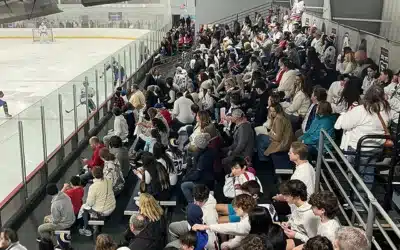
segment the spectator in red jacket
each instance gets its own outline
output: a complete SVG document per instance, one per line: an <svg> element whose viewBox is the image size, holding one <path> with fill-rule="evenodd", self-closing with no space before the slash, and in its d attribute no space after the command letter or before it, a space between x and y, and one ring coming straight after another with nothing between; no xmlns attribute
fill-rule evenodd
<svg viewBox="0 0 400 250"><path fill-rule="evenodd" d="M65 183L63 188L61 191L68 195L70 198L72 202L74 212L76 216L77 216L81 207L83 203L84 190L82 186L81 185L81 181L79 177L77 176L73 176L70 181L70 183Z"/></svg>
<svg viewBox="0 0 400 250"><path fill-rule="evenodd" d="M164 117L167 122L168 126L171 126L172 119L171 114L164 106L162 103L158 103L153 107L157 109L160 114Z"/></svg>
<svg viewBox="0 0 400 250"><path fill-rule="evenodd" d="M104 166L104 162L103 161L100 157L100 150L105 147L97 137L94 136L90 138L89 142L91 149L92 147L93 153L91 159L83 159L82 161L85 166L86 166L87 170L88 171L80 176L83 187L89 180L93 179L93 174L92 176L91 170L93 167L98 166L102 167Z"/></svg>

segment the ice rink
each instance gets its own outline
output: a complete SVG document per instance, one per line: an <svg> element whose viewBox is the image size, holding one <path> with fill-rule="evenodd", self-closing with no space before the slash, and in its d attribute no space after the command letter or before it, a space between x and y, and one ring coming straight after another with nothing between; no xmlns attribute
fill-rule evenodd
<svg viewBox="0 0 400 250"><path fill-rule="evenodd" d="M78 96L84 77L82 73L100 63L110 55L133 41L129 40L93 39L60 39L53 43L45 44L37 43L33 44L30 39L21 39L11 40L5 39L0 41L0 89L5 95L3 99L8 103L10 114L14 116L23 110L19 118L23 121L26 168L27 176L33 171L43 159L42 140L40 114L40 106L37 102L44 97L79 76L78 89ZM0 109L0 152L2 160L0 167L1 174L0 179L0 202L22 182L18 130L18 118L6 119L1 107ZM57 94L55 93L52 98L45 99L46 109L46 129L48 155L60 144L60 132L58 118L58 107ZM73 116L64 116L64 136L65 138L74 130ZM63 99L64 109L72 109L71 102ZM79 116L86 116L85 107L79 110ZM72 99L72 91L69 84L69 89L61 92L71 92L69 98ZM30 112L23 111L34 104L34 108L30 108ZM90 79L93 88L94 80Z"/></svg>

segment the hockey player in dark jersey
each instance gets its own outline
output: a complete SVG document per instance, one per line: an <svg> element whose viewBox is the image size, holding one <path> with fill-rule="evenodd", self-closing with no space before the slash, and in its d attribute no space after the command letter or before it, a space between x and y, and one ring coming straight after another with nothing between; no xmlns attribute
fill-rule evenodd
<svg viewBox="0 0 400 250"><path fill-rule="evenodd" d="M6 118L10 118L13 117L9 114L8 110L8 107L7 102L2 99L4 96L4 95L3 91L0 91L0 107L4 107L3 108L5 115Z"/></svg>
<svg viewBox="0 0 400 250"><path fill-rule="evenodd" d="M110 69L112 69L112 71L114 79L114 86L116 86L118 82L119 79L121 83L122 82L125 80L125 71L124 67L123 67L116 61L114 57L112 57L112 63L107 65L106 66L105 68L107 72Z"/></svg>

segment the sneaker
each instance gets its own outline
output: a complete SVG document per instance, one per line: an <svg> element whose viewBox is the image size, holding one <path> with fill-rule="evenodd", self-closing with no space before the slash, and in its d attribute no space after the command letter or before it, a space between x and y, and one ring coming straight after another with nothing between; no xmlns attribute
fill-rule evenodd
<svg viewBox="0 0 400 250"><path fill-rule="evenodd" d="M91 237L92 236L92 232L90 230L86 229L79 229L79 234L84 236Z"/></svg>

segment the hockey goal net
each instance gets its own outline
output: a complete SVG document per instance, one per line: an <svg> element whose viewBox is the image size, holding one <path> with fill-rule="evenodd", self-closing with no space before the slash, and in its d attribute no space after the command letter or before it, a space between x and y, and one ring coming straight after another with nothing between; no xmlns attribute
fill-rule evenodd
<svg viewBox="0 0 400 250"><path fill-rule="evenodd" d="M34 29L32 29L33 42L54 42L54 39L53 32L52 28L47 28L46 32L40 32L40 30L36 28Z"/></svg>

